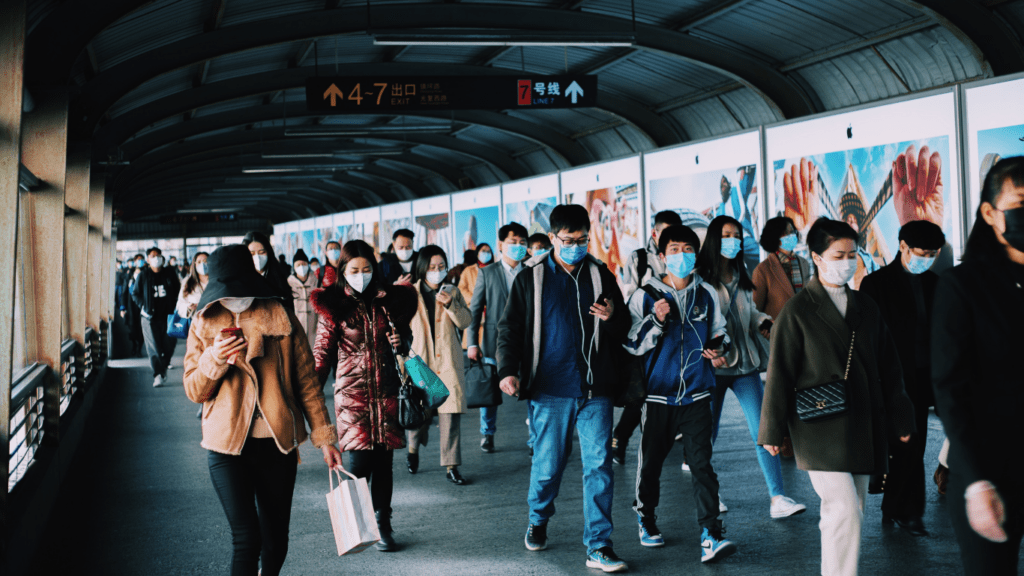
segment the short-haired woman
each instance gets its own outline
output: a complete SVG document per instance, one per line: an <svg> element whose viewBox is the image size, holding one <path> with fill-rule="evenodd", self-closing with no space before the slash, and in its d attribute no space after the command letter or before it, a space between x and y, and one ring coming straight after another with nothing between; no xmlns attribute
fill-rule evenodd
<svg viewBox="0 0 1024 576"><path fill-rule="evenodd" d="M317 276L311 272L308 255L300 248L295 254L293 258L292 272L287 278L294 304L296 315L305 330L311 346L315 346L317 326L317 317L316 312L309 303L309 299L313 290L317 288Z"/></svg>
<svg viewBox="0 0 1024 576"><path fill-rule="evenodd" d="M752 278L753 286L753 301L758 310L776 318L790 298L799 293L810 279L810 264L794 251L800 240L791 218L779 216L768 220L762 231L759 242L768 255L754 270Z"/></svg>
<svg viewBox="0 0 1024 576"><path fill-rule="evenodd" d="M914 431L914 408L904 389L902 373L895 344L877 306L870 298L846 287L857 268L857 234L848 224L822 218L813 224L806 239L817 272L802 291L793 297L777 316L772 332L770 358L758 443L774 455L778 453L784 436L790 435L799 469L808 471L814 489L821 498L821 524L822 574L833 576L857 575L864 501L870 474L886 472L888 440L892 434L906 443ZM808 389L839 381L846 394L846 410L827 419L804 421L795 412L796 397Z"/></svg>
<svg viewBox="0 0 1024 576"><path fill-rule="evenodd" d="M785 495L780 459L757 445L763 398L763 387L760 374L767 362L767 347L761 344L769 335L771 317L755 309L752 298L753 285L748 276L743 260L743 228L737 220L728 216L718 216L709 225L695 265L700 277L717 292L732 346L725 355L711 360L715 371L715 385L712 397L713 422L712 441L716 441L726 392L731 389L739 402L745 416L761 470L765 478L771 500L769 512L772 518L783 518L804 512L807 508Z"/></svg>
<svg viewBox="0 0 1024 576"><path fill-rule="evenodd" d="M296 318L283 307L276 295L252 266L249 250L244 245L230 245L216 249L208 260L209 282L201 297L188 335L184 380L185 393L191 401L203 404L201 447L207 449L210 477L228 520L233 539L232 576L252 576L259 566L264 576L278 575L287 555L290 515L298 461L298 448L309 436L330 467L341 467L341 455L335 446L337 439L314 368L313 358L304 333ZM311 433L307 433L303 418L310 423Z"/></svg>
<svg viewBox="0 0 1024 576"><path fill-rule="evenodd" d="M311 302L319 317L316 345L314 351L317 372L321 385L326 382L331 370L335 370L335 411L341 450L349 453L349 469L354 476L368 478L381 539L375 546L380 551L397 551L391 525L393 481L393 450L404 447L404 434L398 423L398 407L397 396L400 384L393 348L402 353L401 335L407 333L410 318L415 311L416 299L413 287L406 285L388 285L381 275L372 247L362 240L352 240L342 247L337 282L313 292ZM400 333L392 332L392 323Z"/></svg>
<svg viewBox="0 0 1024 576"><path fill-rule="evenodd" d="M450 284L442 284L448 272L447 256L439 246L429 245L421 249L416 264L416 288L418 307L410 325L413 337L412 349L445 384L451 396L437 410L440 432L440 465L447 468L446 479L457 485L467 484L457 468L461 463L460 422L462 413L466 412L464 365L461 334L470 324L472 320L468 306L460 291ZM427 443L431 422L429 418L421 429L408 432L408 468L410 473L415 473L419 463L418 448Z"/></svg>

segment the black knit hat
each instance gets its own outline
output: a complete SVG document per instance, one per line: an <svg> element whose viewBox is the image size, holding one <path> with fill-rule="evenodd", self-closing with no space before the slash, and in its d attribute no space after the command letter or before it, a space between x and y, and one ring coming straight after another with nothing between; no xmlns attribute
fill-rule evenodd
<svg viewBox="0 0 1024 576"><path fill-rule="evenodd" d="M298 261L302 261L309 262L309 259L303 249L298 249L293 258L293 264Z"/></svg>
<svg viewBox="0 0 1024 576"><path fill-rule="evenodd" d="M246 246L238 244L224 246L217 249L208 257L207 264L209 280L196 309L202 310L210 304L223 298L278 298L264 278L255 268L250 252Z"/></svg>

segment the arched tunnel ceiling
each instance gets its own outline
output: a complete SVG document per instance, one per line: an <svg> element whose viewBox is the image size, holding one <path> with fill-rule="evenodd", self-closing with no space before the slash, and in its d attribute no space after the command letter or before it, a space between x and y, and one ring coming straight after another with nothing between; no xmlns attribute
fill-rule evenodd
<svg viewBox="0 0 1024 576"><path fill-rule="evenodd" d="M636 0L636 44L631 47L565 47L377 46L367 28L412 31L433 28L461 30L493 28L572 33L629 30L633 25L631 0L408 1L372 0L369 23L365 2L350 0L35 0L29 8L26 84L30 91L67 87L72 97L72 140L91 141L97 170L105 170L123 219L142 219L180 210L223 209L280 221L487 185L823 111L882 100L962 81L1024 70L1024 0ZM306 111L303 85L318 69L322 75L461 75L590 73L599 77L598 106L588 109L477 111L431 114L321 116ZM433 126L443 132L302 137L285 136L286 129L310 127ZM275 164L303 165L311 171L298 174L244 174L241 169ZM332 158L270 161L264 154L332 152ZM327 163L344 168L317 171Z"/></svg>

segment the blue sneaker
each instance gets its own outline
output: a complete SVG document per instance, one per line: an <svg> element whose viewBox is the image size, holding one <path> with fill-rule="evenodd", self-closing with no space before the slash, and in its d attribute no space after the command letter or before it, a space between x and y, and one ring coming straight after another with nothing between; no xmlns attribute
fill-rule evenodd
<svg viewBox="0 0 1024 576"><path fill-rule="evenodd" d="M660 547L666 545L660 531L656 525L656 516L652 515L642 516L637 512L640 542L642 546L649 547Z"/></svg>
<svg viewBox="0 0 1024 576"><path fill-rule="evenodd" d="M736 553L737 549L735 545L730 541L723 538L724 528L712 529L704 528L702 535L702 545L701 562L704 563L713 561L724 558Z"/></svg>
<svg viewBox="0 0 1024 576"><path fill-rule="evenodd" d="M628 569L626 562L617 557L610 546L606 546L588 553L586 564L587 568L597 568L607 573L614 572L624 571Z"/></svg>

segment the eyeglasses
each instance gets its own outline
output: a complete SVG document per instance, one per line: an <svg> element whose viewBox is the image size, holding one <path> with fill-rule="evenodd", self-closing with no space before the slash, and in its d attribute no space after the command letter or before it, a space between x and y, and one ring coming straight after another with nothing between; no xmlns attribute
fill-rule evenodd
<svg viewBox="0 0 1024 576"><path fill-rule="evenodd" d="M568 239L558 236L555 237L564 245L568 246L572 245L583 246L587 246L589 243L589 236L586 236L579 239L578 240Z"/></svg>

